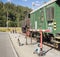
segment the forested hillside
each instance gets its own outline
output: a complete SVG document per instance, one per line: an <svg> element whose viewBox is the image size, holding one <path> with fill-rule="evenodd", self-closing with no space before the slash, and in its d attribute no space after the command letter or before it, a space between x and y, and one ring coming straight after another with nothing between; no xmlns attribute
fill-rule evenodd
<svg viewBox="0 0 60 57"><path fill-rule="evenodd" d="M0 27L6 27L8 22L8 26L11 27L15 27L19 26L20 28L21 22L21 21L25 19L25 16L32 10L27 7L19 6L14 5L16 4L10 3L5 3L5 4L2 2L0 2Z"/></svg>

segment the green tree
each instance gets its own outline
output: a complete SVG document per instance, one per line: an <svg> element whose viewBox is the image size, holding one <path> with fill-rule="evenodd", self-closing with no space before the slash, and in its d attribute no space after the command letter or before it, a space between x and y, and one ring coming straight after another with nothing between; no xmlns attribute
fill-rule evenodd
<svg viewBox="0 0 60 57"><path fill-rule="evenodd" d="M10 27L14 27L19 26L17 27L21 26L21 21L25 19L26 15L26 14L27 13L31 11L32 10L27 7L17 5L19 6L14 5L16 4L10 3L5 3L5 4L2 2L0 2L0 27L6 27L7 25L7 11L8 13L8 26ZM26 11L26 13L24 12Z"/></svg>

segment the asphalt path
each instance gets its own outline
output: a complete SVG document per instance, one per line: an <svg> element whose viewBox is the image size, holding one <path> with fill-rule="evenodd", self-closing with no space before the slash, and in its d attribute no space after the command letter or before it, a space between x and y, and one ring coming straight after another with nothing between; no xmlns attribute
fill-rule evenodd
<svg viewBox="0 0 60 57"><path fill-rule="evenodd" d="M0 57L16 57L16 56L11 45L11 41L10 41L8 33L4 32L0 32Z"/></svg>

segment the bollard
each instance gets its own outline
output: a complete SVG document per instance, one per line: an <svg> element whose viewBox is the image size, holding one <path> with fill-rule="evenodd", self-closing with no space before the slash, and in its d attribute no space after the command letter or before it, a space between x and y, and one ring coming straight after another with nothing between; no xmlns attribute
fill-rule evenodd
<svg viewBox="0 0 60 57"><path fill-rule="evenodd" d="M18 43L20 47L21 44L19 38L18 39Z"/></svg>

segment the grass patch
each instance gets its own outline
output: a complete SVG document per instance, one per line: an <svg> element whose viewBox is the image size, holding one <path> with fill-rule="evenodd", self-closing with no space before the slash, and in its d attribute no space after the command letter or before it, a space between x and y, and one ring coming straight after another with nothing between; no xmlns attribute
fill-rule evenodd
<svg viewBox="0 0 60 57"><path fill-rule="evenodd" d="M21 31L21 27L7 27L9 28L5 27L0 27L0 32L12 32L13 30L19 33L23 32Z"/></svg>

